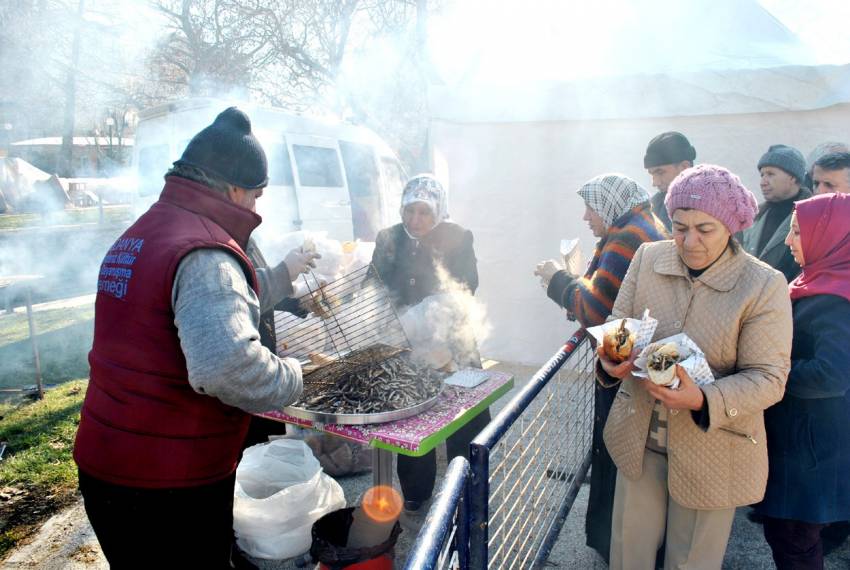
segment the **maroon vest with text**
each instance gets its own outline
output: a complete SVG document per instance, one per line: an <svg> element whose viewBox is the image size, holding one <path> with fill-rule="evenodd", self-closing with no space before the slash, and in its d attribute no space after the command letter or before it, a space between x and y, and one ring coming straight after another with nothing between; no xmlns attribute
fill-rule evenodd
<svg viewBox="0 0 850 570"><path fill-rule="evenodd" d="M190 180L169 176L159 200L114 243L101 264L96 301L94 340L89 357L91 374L73 454L80 470L103 481L133 487L156 488L199 486L222 479L233 473L250 418L247 413L194 391L188 381L187 366L173 318L172 289L178 264L189 252L203 247L228 251L241 263L251 288L258 289L253 266L244 252L250 234L262 219L258 215L229 201L226 197Z"/></svg>

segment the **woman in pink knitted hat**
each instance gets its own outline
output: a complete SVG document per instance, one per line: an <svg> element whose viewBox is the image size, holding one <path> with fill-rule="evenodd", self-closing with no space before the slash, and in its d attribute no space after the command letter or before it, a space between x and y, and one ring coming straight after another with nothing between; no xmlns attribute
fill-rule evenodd
<svg viewBox="0 0 850 570"><path fill-rule="evenodd" d="M721 568L736 507L757 502L764 496L768 467L763 411L782 398L788 370L792 331L791 308L783 275L743 251L732 236L751 225L757 210L756 200L736 176L721 166L701 165L683 171L673 182L664 201L673 223L673 240L644 244L635 255L609 318L640 317L646 308L659 323L653 341L684 332L701 348L716 380L700 386L677 364L678 388L660 386L632 375L633 359L618 365L601 356L597 372L607 380L622 380L605 428L604 440L619 471L615 493L610 568L654 568L656 552L666 540L665 568Z"/></svg>

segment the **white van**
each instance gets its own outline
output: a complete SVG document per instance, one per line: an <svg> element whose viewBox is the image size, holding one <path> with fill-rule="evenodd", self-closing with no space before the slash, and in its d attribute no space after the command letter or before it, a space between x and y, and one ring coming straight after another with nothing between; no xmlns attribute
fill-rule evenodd
<svg viewBox="0 0 850 570"><path fill-rule="evenodd" d="M357 239L373 242L377 231L397 221L402 187L405 181L405 171L392 151L378 135L366 128L298 116L273 108L209 98L193 98L150 108L141 112L136 132L133 161L137 172L140 196L157 196L163 187L163 175L180 156L193 135L212 122L219 112L234 104L250 116L253 130L266 151L269 164L269 186L257 204L259 213L282 233L297 231L326 231L329 238L343 241Z"/></svg>

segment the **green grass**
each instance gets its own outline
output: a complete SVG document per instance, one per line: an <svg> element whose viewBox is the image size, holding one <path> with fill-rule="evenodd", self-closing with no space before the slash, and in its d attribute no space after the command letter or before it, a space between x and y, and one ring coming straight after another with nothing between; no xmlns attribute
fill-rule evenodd
<svg viewBox="0 0 850 570"><path fill-rule="evenodd" d="M97 206L87 208L73 208L45 215L25 213L19 214L0 214L0 230L19 229L30 227L40 227L58 225L70 225L86 223L95 223L99 221L99 210ZM131 220L134 216L132 206L126 205L104 206L104 223L112 223Z"/></svg>
<svg viewBox="0 0 850 570"><path fill-rule="evenodd" d="M55 309L34 312L34 316L43 382L47 384L55 384L89 375L87 355L92 345L94 305ZM35 371L26 312L0 316L0 388L26 387L35 384Z"/></svg>
<svg viewBox="0 0 850 570"><path fill-rule="evenodd" d="M0 440L7 442L7 449L0 465L0 492L4 495L0 505L0 557L37 529L39 524L73 499L77 488L77 470L72 458L73 445L80 415L80 411L88 380L74 380L46 392L44 400L24 403L15 407L8 405L0 406Z"/></svg>
<svg viewBox="0 0 850 570"><path fill-rule="evenodd" d="M6 441L8 446L4 459L0 464L0 486L24 486L41 488L49 491L53 489L67 490L76 488L77 477L71 454L82 402L88 381L77 379L45 392L45 400L25 403L14 408L7 404L0 420L0 441Z"/></svg>
<svg viewBox="0 0 850 570"><path fill-rule="evenodd" d="M33 312L37 336L64 328L80 321L92 320L94 313L94 305L85 305L76 307L51 309ZM27 316L25 312L0 315L0 347L29 338L29 325Z"/></svg>
<svg viewBox="0 0 850 570"><path fill-rule="evenodd" d="M0 216L0 230L7 229L18 229L24 227L34 226L39 224L41 220L41 216L37 214L4 214Z"/></svg>
<svg viewBox="0 0 850 570"><path fill-rule="evenodd" d="M46 519L73 500L77 487L77 470L72 458L73 444L79 420L80 410L88 381L78 379L88 374L87 354L92 340L94 307L89 305L33 312L44 383L60 383L57 387L47 390L43 401L26 401L21 404L0 404L0 440L8 444L0 466L0 558L21 541L32 535ZM35 380L27 316L23 312L0 316L0 387L20 387L34 384Z"/></svg>

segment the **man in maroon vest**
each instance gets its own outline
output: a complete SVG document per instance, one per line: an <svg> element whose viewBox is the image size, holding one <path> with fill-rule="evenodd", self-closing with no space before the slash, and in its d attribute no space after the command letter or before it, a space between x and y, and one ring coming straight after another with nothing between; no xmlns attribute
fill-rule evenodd
<svg viewBox="0 0 850 570"><path fill-rule="evenodd" d="M100 268L96 302L94 344L89 356L91 374L74 450L86 511L107 559L114 568L229 568L235 468L251 413L280 408L297 399L303 387L298 361L279 358L261 343L258 328L262 307L274 306L291 289L291 280L313 262L310 253L292 252L281 265L258 275L245 252L250 234L262 221L253 208L268 182L266 157L246 115L230 107L194 137L167 176L160 199L111 246ZM258 283L272 290L261 293Z"/></svg>

